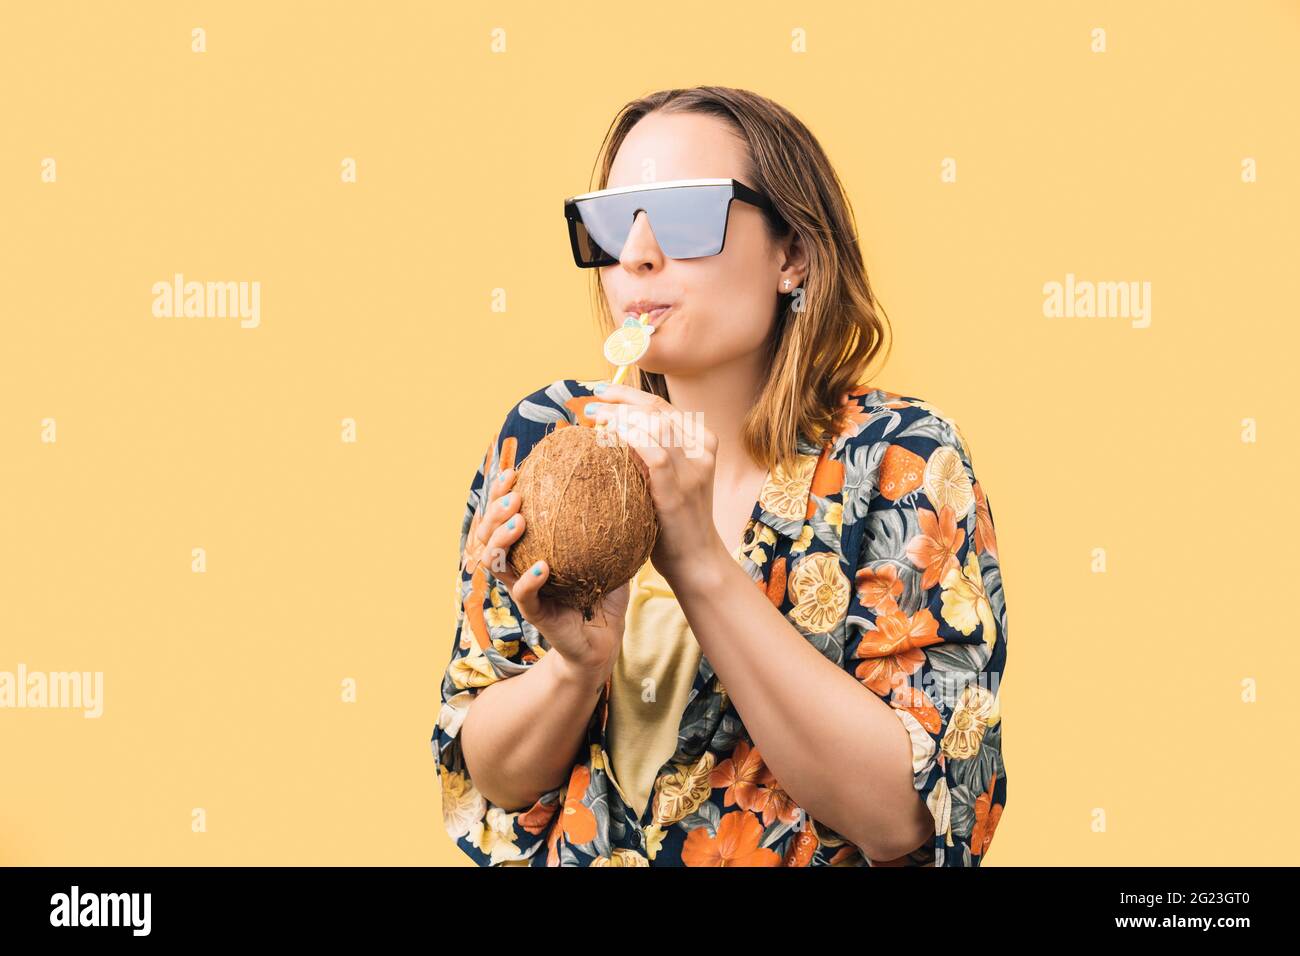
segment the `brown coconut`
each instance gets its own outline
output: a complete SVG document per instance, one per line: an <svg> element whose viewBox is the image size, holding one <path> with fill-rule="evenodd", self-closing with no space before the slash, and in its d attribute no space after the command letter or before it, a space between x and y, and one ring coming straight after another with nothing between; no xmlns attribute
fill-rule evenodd
<svg viewBox="0 0 1300 956"><path fill-rule="evenodd" d="M638 453L615 432L576 424L556 428L532 448L518 469L515 487L521 498L520 510L526 520L524 533L506 555L512 571L520 576L539 560L546 560L550 574L540 593L558 603L580 610L585 621L590 621L603 596L629 581L650 557L659 531L646 466Z"/></svg>

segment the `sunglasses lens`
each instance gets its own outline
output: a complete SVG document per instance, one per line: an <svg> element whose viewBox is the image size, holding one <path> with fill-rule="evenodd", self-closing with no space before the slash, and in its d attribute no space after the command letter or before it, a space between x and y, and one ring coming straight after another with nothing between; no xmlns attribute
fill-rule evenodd
<svg viewBox="0 0 1300 956"><path fill-rule="evenodd" d="M605 195L577 202L578 220L572 223L573 242L576 256L583 265L611 264L619 260L637 212L645 210L655 239L666 256L676 259L686 259L719 254L723 246L731 187L724 184L650 189Z"/></svg>
<svg viewBox="0 0 1300 956"><path fill-rule="evenodd" d="M579 219L573 223L575 250L584 266L617 262L631 226L631 202L619 194L579 201L576 205Z"/></svg>
<svg viewBox="0 0 1300 956"><path fill-rule="evenodd" d="M710 185L658 190L659 195L645 203L656 240L666 255L676 259L685 259L715 255L721 251L723 245L728 201L731 195L730 186Z"/></svg>

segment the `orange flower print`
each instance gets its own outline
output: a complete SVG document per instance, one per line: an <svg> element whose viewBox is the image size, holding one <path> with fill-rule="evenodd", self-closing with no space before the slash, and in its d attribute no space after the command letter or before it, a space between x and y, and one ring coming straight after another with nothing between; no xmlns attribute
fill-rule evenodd
<svg viewBox="0 0 1300 956"><path fill-rule="evenodd" d="M877 568L861 568L856 572L855 586L859 599L863 606L878 613L889 613L897 609L896 598L903 593L904 586L896 567L891 564L884 564Z"/></svg>
<svg viewBox="0 0 1300 956"><path fill-rule="evenodd" d="M786 557L781 557L774 562L770 571L770 578L765 587L762 579L757 582L760 588L764 588L766 594L773 605L779 608L784 600L786 585Z"/></svg>
<svg viewBox="0 0 1300 956"><path fill-rule="evenodd" d="M930 697L921 689L909 684L901 684L896 687L890 703L896 710L904 711L912 715L923 728L933 735L942 729L942 718Z"/></svg>
<svg viewBox="0 0 1300 956"><path fill-rule="evenodd" d="M491 470L487 463L491 462L499 433L489 443L484 459L484 485L482 489L482 498L472 518L461 557L461 569L468 573L472 573L478 568L484 545L477 540L476 532L481 520L489 491L488 481L491 477ZM502 444L501 453L497 466L498 473L512 467L517 450L517 439L513 436L508 436ZM479 594L480 600L483 595Z"/></svg>
<svg viewBox="0 0 1300 956"><path fill-rule="evenodd" d="M471 587L464 600L463 607L471 632L481 648L492 646L488 631L489 623L499 627L502 619L498 616L492 623L485 619L483 603L488 593L488 584L485 570L481 566L485 548L476 535L489 490L486 483L491 477L490 471L484 475L483 499L472 517L461 558L461 568L472 575ZM517 438L509 436L502 441L501 450L497 464L498 473L514 466L517 449ZM484 460L490 462L498 436L494 436ZM462 634L462 647L467 647L466 635ZM497 607L499 602L494 592L493 606Z"/></svg>
<svg viewBox="0 0 1300 956"><path fill-rule="evenodd" d="M765 828L755 816L742 810L737 810L723 816L718 827L716 837L709 834L708 826L694 828L686 838L681 854L682 864L692 867L737 867L780 866L781 858L774 850L758 847Z"/></svg>
<svg viewBox="0 0 1300 956"><path fill-rule="evenodd" d="M845 476L844 462L831 457L832 446L826 445L818 460L811 481L811 493L805 518L812 518L815 514L817 505L812 496L825 498L842 490Z"/></svg>
<svg viewBox="0 0 1300 956"><path fill-rule="evenodd" d="M842 396L841 403L838 413L836 430L834 436L835 441L853 437L860 433L862 427L868 423L870 416L863 407L863 403L855 399L859 396L865 394L865 391L851 391Z"/></svg>
<svg viewBox="0 0 1300 956"><path fill-rule="evenodd" d="M851 866L855 865L857 860L866 858L861 856L859 849L855 846L851 844L847 844L838 849L828 862L829 866Z"/></svg>
<svg viewBox="0 0 1300 956"><path fill-rule="evenodd" d="M755 810L761 812L764 826L768 826L777 821L792 824L796 823L800 818L801 810L789 795L777 783L772 786L764 789L756 802Z"/></svg>
<svg viewBox="0 0 1300 956"><path fill-rule="evenodd" d="M921 533L911 539L907 546L907 555L914 565L924 570L921 588L928 589L942 581L949 569L960 566L956 556L965 540L965 530L957 527L956 517L951 507L944 505L937 516L933 510L921 508L917 510Z"/></svg>
<svg viewBox="0 0 1300 956"><path fill-rule="evenodd" d="M734 749L731 757L718 764L712 771L710 782L712 788L725 787L724 805L737 805L745 810L759 809L759 801L767 799L761 794L761 789L775 784L775 778L762 760L757 749L752 747L748 741L740 740Z"/></svg>
<svg viewBox="0 0 1300 956"><path fill-rule="evenodd" d="M471 586L463 602L464 615L470 626L470 632L480 647L486 649L491 643L484 611L483 603L488 587L485 573L482 567L478 565L472 573ZM467 635L462 633L461 642L462 646L468 647Z"/></svg>
<svg viewBox="0 0 1300 956"><path fill-rule="evenodd" d="M1003 804L992 804L995 785L998 779L996 771L992 776L988 789L975 800L975 822L970 839L971 855L983 855L991 843L1003 809Z"/></svg>
<svg viewBox="0 0 1300 956"><path fill-rule="evenodd" d="M553 826L547 836L546 844L547 846L547 867L557 867L561 864L561 859L559 851L559 842L563 832L562 818L560 825Z"/></svg>
<svg viewBox="0 0 1300 956"><path fill-rule="evenodd" d="M896 654L864 660L856 669L855 676L869 689L880 696L885 697L907 684L907 678L921 668L925 661L924 651L919 648L912 648Z"/></svg>
<svg viewBox="0 0 1300 956"><path fill-rule="evenodd" d="M559 807L557 803L544 803L540 798L532 807L520 814L517 820L518 825L527 832L537 835L544 833L554 820Z"/></svg>
<svg viewBox="0 0 1300 956"><path fill-rule="evenodd" d="M594 400L591 396L578 395L565 401L564 406L575 418L579 426L594 427L597 423L595 419L586 415L584 410L586 405ZM557 422L557 426L568 425L567 421Z"/></svg>
<svg viewBox="0 0 1300 956"><path fill-rule="evenodd" d="M465 541L465 545L461 555L461 570L472 573L477 570L484 544L477 538L477 531L483 512L482 504L473 513Z"/></svg>
<svg viewBox="0 0 1300 956"><path fill-rule="evenodd" d="M731 757L716 766L710 778L711 787L726 787L724 806L735 804L746 810L762 814L763 826L768 826L777 821L794 824L799 819L800 809L781 787L756 750L746 741L739 741Z"/></svg>
<svg viewBox="0 0 1300 956"><path fill-rule="evenodd" d="M865 658L872 658L892 656L916 648L920 648L942 642L943 638L938 635L938 622L927 608L923 608L914 615L909 616L899 610L876 617L876 631L869 630L864 633L854 656Z"/></svg>
<svg viewBox="0 0 1300 956"><path fill-rule="evenodd" d="M585 844L594 839L597 831L595 817L591 809L582 803L590 781L590 769L584 765L577 765L573 770L564 804L562 823L565 836L574 844Z"/></svg>

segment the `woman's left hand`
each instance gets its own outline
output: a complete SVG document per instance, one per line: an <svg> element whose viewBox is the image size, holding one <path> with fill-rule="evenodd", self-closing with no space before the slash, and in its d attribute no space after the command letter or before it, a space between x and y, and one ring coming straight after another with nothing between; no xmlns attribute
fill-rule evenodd
<svg viewBox="0 0 1300 956"><path fill-rule="evenodd" d="M626 385L610 384L589 402L587 416L619 435L640 456L649 470L651 491L660 531L651 557L656 570L671 584L675 575L688 573L695 562L715 557L718 550L726 551L713 519L713 490L717 437L703 425L698 414L684 413L659 396Z"/></svg>

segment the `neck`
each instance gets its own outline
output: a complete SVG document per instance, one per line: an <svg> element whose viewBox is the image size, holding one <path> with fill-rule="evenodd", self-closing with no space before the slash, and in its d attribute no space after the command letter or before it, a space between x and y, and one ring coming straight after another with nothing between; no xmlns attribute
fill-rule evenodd
<svg viewBox="0 0 1300 956"><path fill-rule="evenodd" d="M702 423L718 438L718 449L715 459L715 479L725 485L734 485L757 466L745 450L741 437L743 422L757 398L763 377L762 356L757 351L720 366L716 366L698 374L664 374L671 404L684 414L702 415Z"/></svg>

